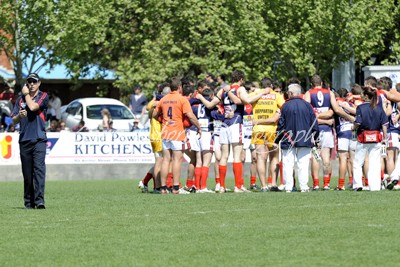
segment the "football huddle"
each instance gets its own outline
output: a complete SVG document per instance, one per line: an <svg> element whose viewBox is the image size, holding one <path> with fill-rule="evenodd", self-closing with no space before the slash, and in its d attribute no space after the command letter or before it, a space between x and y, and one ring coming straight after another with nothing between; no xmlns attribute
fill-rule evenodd
<svg viewBox="0 0 400 267"><path fill-rule="evenodd" d="M208 79L211 74L206 79L195 83L194 79L182 78L175 78L159 85L154 98L147 106L151 119L150 140L156 163L139 183L139 188L144 192L149 192L149 180L154 179L153 193L167 194L214 193L224 193L230 191L237 193L260 192L305 192L321 190L331 190L378 191L384 189L397 189L400 167L397 159L399 144L400 126L398 122L400 114L397 103L400 99L400 94L393 86L391 79L387 77L376 78L372 76L366 78L363 86L354 83L351 89L341 88L337 90L331 88L317 75L311 77L310 89L304 92L297 77L287 81L285 90L266 76L260 83L247 81L243 71L236 70L232 72L229 85L221 74L218 78L218 85ZM234 189L228 189L225 183L228 165L231 160L234 179ZM189 161L185 185L181 183L181 166L184 155ZM332 155L338 157L338 178L332 178ZM208 181L212 159L214 163L214 171L215 185L210 189ZM246 176L243 172L243 165L246 160L246 154L250 155L250 173ZM251 177L247 188L244 180L245 176Z"/></svg>

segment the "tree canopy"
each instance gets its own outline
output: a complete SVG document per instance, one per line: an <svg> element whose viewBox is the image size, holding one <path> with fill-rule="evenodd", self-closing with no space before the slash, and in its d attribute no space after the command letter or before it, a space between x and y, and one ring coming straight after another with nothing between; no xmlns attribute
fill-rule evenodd
<svg viewBox="0 0 400 267"><path fill-rule="evenodd" d="M384 64L398 63L399 51L399 12L397 1L389 0L380 1L358 0L315 0L311 1L277 0L273 1L253 0L244 0L230 1L226 0L206 1L189 0L184 2L148 0L150 1L118 1L124 12L119 11L115 8L115 18L119 23L113 24L109 30L112 37L110 50L118 46L118 56L113 59L119 78L117 84L121 89L129 88L135 83L144 84L146 88L152 88L158 82L172 75L192 74L196 77L206 72L217 73L229 73L236 68L244 69L248 79L258 80L265 76L273 77L273 65L276 60L282 63L277 66L277 74L280 81L295 75L304 79L318 72L323 78L329 78L333 68L354 56L357 61L367 65L371 56L381 54L390 44L393 48L389 57L385 58ZM130 32L128 39L119 39L122 21L125 28L124 33ZM120 46L114 45L114 41L124 44Z"/></svg>
<svg viewBox="0 0 400 267"><path fill-rule="evenodd" d="M89 65L94 63L91 57L86 56L94 51L96 44L104 43L107 24L102 23L108 20L108 10L111 6L108 1L100 0L73 1L33 0L0 0L0 7L0 41L0 47L7 55L13 65L16 77L16 88L23 83L23 69L33 72L37 72L45 65L66 64L74 75L78 76Z"/></svg>
<svg viewBox="0 0 400 267"><path fill-rule="evenodd" d="M141 84L149 93L160 82L171 76L186 75L202 78L207 71L216 74L228 74L234 69L243 69L250 81L274 75L274 62L280 62L276 67L277 78L282 81L294 75L304 79L316 73L328 79L333 68L353 57L362 65L367 64L371 56L381 55L380 62L387 64L398 64L400 59L400 8L396 0L278 0L271 1L259 0L217 0L213 1L195 0L178 1L168 0L107 0L67 1L41 0L32 1L12 0L0 0L0 28L14 38L0 38L0 48L7 49L17 72L25 59L20 55L32 55L45 58L50 64L65 63L77 77L92 63L116 71L118 78L115 84L123 92L130 92L134 84Z"/></svg>

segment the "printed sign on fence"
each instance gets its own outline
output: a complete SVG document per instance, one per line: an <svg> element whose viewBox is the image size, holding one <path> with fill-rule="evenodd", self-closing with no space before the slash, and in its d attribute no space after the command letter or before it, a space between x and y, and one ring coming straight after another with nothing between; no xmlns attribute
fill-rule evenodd
<svg viewBox="0 0 400 267"><path fill-rule="evenodd" d="M115 163L119 164L124 163L154 163L154 158L151 147L148 132L91 132L75 133L64 131L55 133L47 133L48 142L47 147L46 164L111 164ZM0 133L1 156L0 161L0 165L15 165L20 164L19 147L18 141L19 133Z"/></svg>

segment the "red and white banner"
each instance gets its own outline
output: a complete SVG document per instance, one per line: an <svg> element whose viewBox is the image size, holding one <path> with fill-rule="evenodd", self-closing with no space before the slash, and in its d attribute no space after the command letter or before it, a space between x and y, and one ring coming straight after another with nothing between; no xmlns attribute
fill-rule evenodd
<svg viewBox="0 0 400 267"><path fill-rule="evenodd" d="M46 164L112 164L135 163L154 163L154 157L151 147L148 132L90 132L78 133L63 131L64 132L47 133L48 142L47 147ZM20 165L20 154L18 141L19 137L19 133L0 133L0 144L1 148L0 165Z"/></svg>

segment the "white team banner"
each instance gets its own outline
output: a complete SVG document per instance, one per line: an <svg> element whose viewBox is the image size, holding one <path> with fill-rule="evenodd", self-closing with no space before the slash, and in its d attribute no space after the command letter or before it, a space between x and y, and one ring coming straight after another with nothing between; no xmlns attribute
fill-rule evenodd
<svg viewBox="0 0 400 267"><path fill-rule="evenodd" d="M47 145L46 160L46 164L98 164L149 163L154 163L154 158L151 147L148 132L87 132L79 133L63 131L64 132L48 132L47 135L48 140ZM0 165L16 165L20 164L20 154L18 141L19 137L19 133L0 133L0 140L1 150Z"/></svg>

